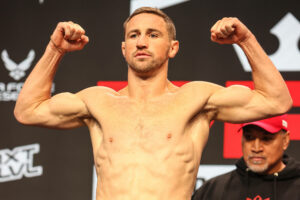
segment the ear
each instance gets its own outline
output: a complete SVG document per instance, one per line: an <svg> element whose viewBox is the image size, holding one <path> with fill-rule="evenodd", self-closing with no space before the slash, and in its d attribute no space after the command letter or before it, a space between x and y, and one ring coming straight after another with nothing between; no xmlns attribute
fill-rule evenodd
<svg viewBox="0 0 300 200"><path fill-rule="evenodd" d="M125 57L125 44L124 40L121 44L121 48L123 56Z"/></svg>
<svg viewBox="0 0 300 200"><path fill-rule="evenodd" d="M175 40L172 40L171 43L169 51L169 58L174 58L179 50L179 41Z"/></svg>
<svg viewBox="0 0 300 200"><path fill-rule="evenodd" d="M283 137L283 150L286 150L288 148L290 141L290 134L288 130L286 134L285 132L285 135Z"/></svg>

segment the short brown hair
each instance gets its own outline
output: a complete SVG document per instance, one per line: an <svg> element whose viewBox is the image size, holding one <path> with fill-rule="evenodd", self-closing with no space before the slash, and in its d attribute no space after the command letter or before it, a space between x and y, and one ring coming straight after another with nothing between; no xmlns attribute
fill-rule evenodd
<svg viewBox="0 0 300 200"><path fill-rule="evenodd" d="M143 13L147 13L156 15L162 17L163 19L166 23L168 34L170 39L175 40L176 38L176 31L175 26L172 20L169 16L159 9L158 8L146 7L142 7L137 9L125 20L124 24L123 22L124 33L126 33L126 26L129 21L135 16Z"/></svg>

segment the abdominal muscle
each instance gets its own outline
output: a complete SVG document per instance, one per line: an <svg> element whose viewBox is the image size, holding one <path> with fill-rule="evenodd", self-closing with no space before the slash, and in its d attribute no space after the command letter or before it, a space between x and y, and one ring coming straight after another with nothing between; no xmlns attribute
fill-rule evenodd
<svg viewBox="0 0 300 200"><path fill-rule="evenodd" d="M121 141L109 139L107 143L104 138L103 142L95 152L95 161L98 174L97 195L97 200L149 200L185 200L190 199L194 186L200 158L195 158L194 149L194 144L189 136L175 137L170 139L170 133L167 133L165 142L157 143L156 140L128 139L128 141Z"/></svg>

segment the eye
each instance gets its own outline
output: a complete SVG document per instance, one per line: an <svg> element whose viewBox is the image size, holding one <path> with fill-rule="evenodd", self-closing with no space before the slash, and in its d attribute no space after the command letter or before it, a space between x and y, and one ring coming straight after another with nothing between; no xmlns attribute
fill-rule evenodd
<svg viewBox="0 0 300 200"><path fill-rule="evenodd" d="M132 34L131 35L130 33L129 38L133 38L133 39L137 37L137 34L135 33Z"/></svg>
<svg viewBox="0 0 300 200"><path fill-rule="evenodd" d="M158 36L159 35L155 33L151 33L150 36L152 38L157 38Z"/></svg>
<svg viewBox="0 0 300 200"><path fill-rule="evenodd" d="M267 142L272 140L274 138L270 137L263 137L262 140Z"/></svg>
<svg viewBox="0 0 300 200"><path fill-rule="evenodd" d="M245 140L250 141L254 139L254 137L250 134L244 134L244 136Z"/></svg>

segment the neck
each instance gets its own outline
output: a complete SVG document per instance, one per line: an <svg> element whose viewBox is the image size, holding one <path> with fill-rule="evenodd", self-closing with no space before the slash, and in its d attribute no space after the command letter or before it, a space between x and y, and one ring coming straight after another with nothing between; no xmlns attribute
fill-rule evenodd
<svg viewBox="0 0 300 200"><path fill-rule="evenodd" d="M128 93L129 97L139 100L145 101L145 100L153 98L161 95L168 91L168 88L171 83L168 81L167 76L168 67L167 69L167 62L166 65L164 65L157 69L157 70L146 73L138 73L133 70L129 67L128 68Z"/></svg>
<svg viewBox="0 0 300 200"><path fill-rule="evenodd" d="M278 173L284 169L286 165L281 161L282 162L278 163L279 164L267 173L267 174L271 174Z"/></svg>

